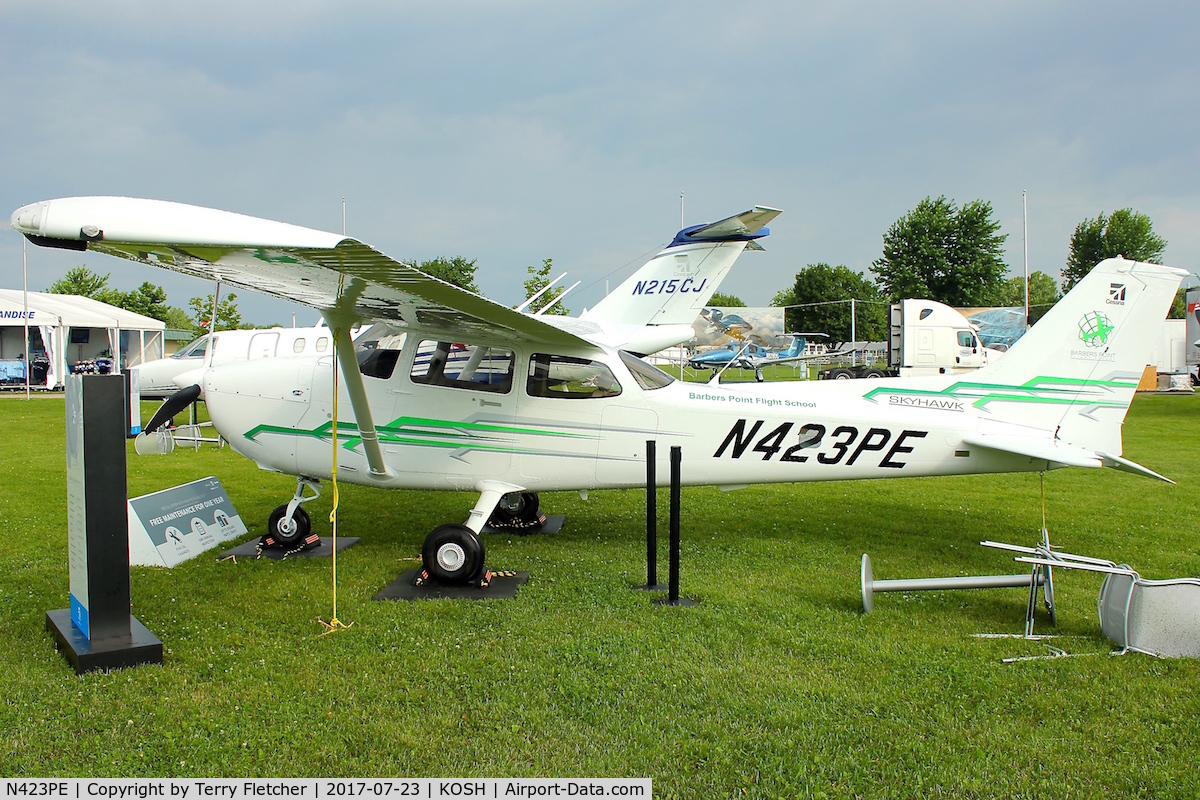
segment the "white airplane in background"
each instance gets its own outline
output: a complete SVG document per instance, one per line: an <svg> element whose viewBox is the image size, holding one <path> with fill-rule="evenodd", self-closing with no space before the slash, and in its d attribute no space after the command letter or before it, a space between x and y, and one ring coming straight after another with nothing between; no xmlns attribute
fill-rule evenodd
<svg viewBox="0 0 1200 800"><path fill-rule="evenodd" d="M332 333L326 326L321 325L312 327L226 330L204 335L190 342L168 357L138 364L139 391L142 397L170 397L182 388L176 380L180 376L208 368L241 361L289 355L313 355L332 352Z"/></svg>
<svg viewBox="0 0 1200 800"><path fill-rule="evenodd" d="M338 378L338 479L372 486L473 491L479 496L465 523L442 524L426 538L422 553L425 569L440 581L477 581L484 573L484 547L477 533L495 510L517 506L538 491L644 486L646 441L682 446L682 483L726 485L1032 471L1071 466L1112 468L1167 480L1121 456L1121 424L1184 271L1114 258L1101 263L1014 345L1004 359L968 376L716 386L681 383L624 350L439 282L351 238L228 213L154 201L106 198L73 198L32 204L14 212L11 225L36 243L90 249L288 298L319 309L335 333ZM295 497L271 515L271 531L294 541L307 534L303 489L331 477L334 356L231 365L206 372L203 385L211 418L229 445L264 468L299 476ZM471 354L460 370L448 372L440 358L459 347ZM368 321L381 323L359 338L357 352L347 333L351 324ZM427 347L435 356L419 363L415 355ZM731 240L744 243L752 234L731 234Z"/></svg>

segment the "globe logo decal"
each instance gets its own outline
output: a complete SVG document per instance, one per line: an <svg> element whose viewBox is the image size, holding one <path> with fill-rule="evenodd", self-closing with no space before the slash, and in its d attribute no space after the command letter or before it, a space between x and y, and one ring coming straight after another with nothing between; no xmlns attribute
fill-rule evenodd
<svg viewBox="0 0 1200 800"><path fill-rule="evenodd" d="M1087 313L1079 322L1079 339L1090 347L1102 347L1107 343L1114 326L1109 318L1101 312L1095 311Z"/></svg>

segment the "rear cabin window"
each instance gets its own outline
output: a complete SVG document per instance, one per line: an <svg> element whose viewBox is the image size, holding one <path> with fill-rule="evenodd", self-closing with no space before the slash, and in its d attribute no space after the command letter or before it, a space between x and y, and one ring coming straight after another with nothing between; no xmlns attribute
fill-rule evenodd
<svg viewBox="0 0 1200 800"><path fill-rule="evenodd" d="M304 351L306 343L304 337L300 337L294 340L293 349L295 353L301 353Z"/></svg>
<svg viewBox="0 0 1200 800"><path fill-rule="evenodd" d="M384 324L378 324L369 329L355 341L355 351L360 371L364 376L380 379L389 379L393 374L407 335L405 331L398 331Z"/></svg>
<svg viewBox="0 0 1200 800"><path fill-rule="evenodd" d="M461 343L426 340L419 343L410 376L414 383L502 394L511 392L515 359L512 351L508 349Z"/></svg>
<svg viewBox="0 0 1200 800"><path fill-rule="evenodd" d="M610 368L602 362L580 358L546 354L536 354L531 357L526 391L530 396L580 399L602 397L614 397L620 395L622 388Z"/></svg>

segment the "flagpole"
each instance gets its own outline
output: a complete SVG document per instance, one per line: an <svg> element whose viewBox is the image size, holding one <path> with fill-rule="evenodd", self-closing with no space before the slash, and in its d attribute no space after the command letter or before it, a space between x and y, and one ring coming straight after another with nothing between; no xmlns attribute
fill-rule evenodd
<svg viewBox="0 0 1200 800"><path fill-rule="evenodd" d="M1023 238L1024 260L1025 317L1028 328L1030 315L1029 300L1029 276L1028 253L1028 234L1027 211L1027 192L1023 189Z"/></svg>
<svg viewBox="0 0 1200 800"><path fill-rule="evenodd" d="M23 291L23 299L24 307L23 311L24 331L25 384L26 400L30 400L30 379L31 367L29 349L29 321L27 268L27 255L26 238L22 237L23 290Z"/></svg>

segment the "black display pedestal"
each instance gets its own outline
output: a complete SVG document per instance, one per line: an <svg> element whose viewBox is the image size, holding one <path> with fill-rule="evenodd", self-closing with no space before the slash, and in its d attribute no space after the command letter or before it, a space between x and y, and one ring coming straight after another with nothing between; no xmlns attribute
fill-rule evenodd
<svg viewBox="0 0 1200 800"><path fill-rule="evenodd" d="M163 644L139 621L129 614L130 635L124 639L111 639L104 642L89 641L71 619L70 608L46 612L46 630L54 634L56 646L73 666L77 675L96 670L110 670L146 664L163 664Z"/></svg>
<svg viewBox="0 0 1200 800"><path fill-rule="evenodd" d="M56 645L79 674L163 661L162 643L131 615L125 433L129 420L124 378L120 375L83 376L69 375L66 387L67 497L70 608L47 612L46 630L55 633Z"/></svg>

